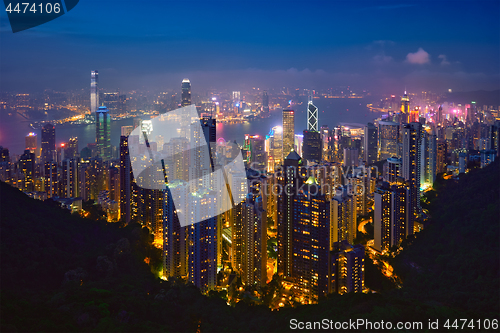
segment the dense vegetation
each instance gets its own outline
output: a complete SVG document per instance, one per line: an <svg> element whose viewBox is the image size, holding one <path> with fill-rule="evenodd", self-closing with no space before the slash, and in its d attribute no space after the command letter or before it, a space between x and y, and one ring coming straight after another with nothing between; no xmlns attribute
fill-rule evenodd
<svg viewBox="0 0 500 333"><path fill-rule="evenodd" d="M189 331L289 331L291 317L301 321L317 321L325 318L338 321L361 318L373 321L389 321L418 320L427 323L428 319L469 318L498 318L500 306L499 281L499 208L500 160L488 167L462 176L458 181L451 180L438 183L436 192L429 194L428 206L431 217L424 230L418 236L404 244L404 250L393 261L396 272L403 280L402 289L393 289L377 280L380 274L370 261L366 264L367 285L384 291L374 294L333 295L320 301L318 305L301 306L273 311L245 300L230 308L222 298L222 293L211 293L210 297L202 296L195 287L180 281L162 281L157 276L162 254L154 248L148 230L136 224L124 227L73 215L48 203L34 200L5 184L0 183L1 245L1 295L0 332L57 331L101 332L106 331L163 331L168 332Z"/></svg>

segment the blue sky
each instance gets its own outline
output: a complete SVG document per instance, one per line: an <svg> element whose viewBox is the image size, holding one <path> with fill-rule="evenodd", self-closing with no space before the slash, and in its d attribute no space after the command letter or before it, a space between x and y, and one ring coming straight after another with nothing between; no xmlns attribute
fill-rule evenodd
<svg viewBox="0 0 500 333"><path fill-rule="evenodd" d="M318 88L345 84L360 89L390 92L405 85L408 89L457 90L500 89L500 2L495 0L482 2L462 1L374 2L318 1L156 1L80 0L79 4L65 15L38 27L12 34L5 12L0 13L0 90L5 91L87 88L90 70L99 69L101 86L109 89L176 88L184 76L202 88L244 88L250 86L269 88L283 85L307 88Z"/></svg>

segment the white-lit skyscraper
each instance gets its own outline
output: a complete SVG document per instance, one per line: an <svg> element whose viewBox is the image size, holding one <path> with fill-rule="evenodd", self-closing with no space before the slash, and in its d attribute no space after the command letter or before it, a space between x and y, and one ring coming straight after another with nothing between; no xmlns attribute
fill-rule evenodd
<svg viewBox="0 0 500 333"><path fill-rule="evenodd" d="M93 114L98 110L99 106L99 101L98 80L98 72L96 69L95 71L91 71L91 82L90 103L91 103L90 108L91 114Z"/></svg>

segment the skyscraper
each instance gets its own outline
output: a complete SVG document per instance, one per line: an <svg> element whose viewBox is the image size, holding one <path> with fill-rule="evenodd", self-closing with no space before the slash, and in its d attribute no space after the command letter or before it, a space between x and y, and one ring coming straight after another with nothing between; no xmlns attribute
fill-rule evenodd
<svg viewBox="0 0 500 333"><path fill-rule="evenodd" d="M33 184L35 169L35 154L28 149L26 149L22 155L19 160L19 169L24 176L24 180L22 188L23 191L33 191Z"/></svg>
<svg viewBox="0 0 500 333"><path fill-rule="evenodd" d="M379 251L384 251L393 246L398 246L404 238L413 233L413 225L408 218L408 201L410 198L410 188L405 184L395 184L391 185L384 181L377 189L374 194L374 247Z"/></svg>
<svg viewBox="0 0 500 333"><path fill-rule="evenodd" d="M303 155L303 159L306 160L316 162L318 163L322 158L321 136L318 131L308 130L303 130L303 143L302 147Z"/></svg>
<svg viewBox="0 0 500 333"><path fill-rule="evenodd" d="M409 124L405 124L403 130L403 145L402 168L402 177L409 183L410 193L410 197L408 201L408 222L411 229L416 219L420 214L420 188L421 166L421 147L422 125L419 123L411 123Z"/></svg>
<svg viewBox="0 0 500 333"><path fill-rule="evenodd" d="M50 123L46 123L43 127L41 131L41 149L42 165L49 161L53 160L56 148L55 147L55 126Z"/></svg>
<svg viewBox="0 0 500 333"><path fill-rule="evenodd" d="M323 125L320 129L320 132L322 144L322 158L320 158L324 161L330 161L330 141L331 137L330 135L330 131L327 125Z"/></svg>
<svg viewBox="0 0 500 333"><path fill-rule="evenodd" d="M299 296L303 298L305 303L316 303L320 297L328 294L329 266L329 255L331 240L331 234L330 203L321 192L320 187L313 175L305 183L294 197L293 206L293 230L292 257L293 267L292 274Z"/></svg>
<svg viewBox="0 0 500 333"><path fill-rule="evenodd" d="M25 138L25 149L29 150L31 153L35 153L36 152L37 144L37 137L36 133L32 132L30 132Z"/></svg>
<svg viewBox="0 0 500 333"><path fill-rule="evenodd" d="M286 277L292 277L293 239L293 214L294 198L303 181L301 174L302 164L300 156L294 151L291 151L285 159L284 164L281 169L277 172L277 181L283 191L278 196L277 208L278 216L278 229L277 233L278 249L278 272Z"/></svg>
<svg viewBox="0 0 500 333"><path fill-rule="evenodd" d="M372 124L374 123L368 123L364 130L364 161L369 165L374 163L377 161L378 149L378 132L377 127Z"/></svg>
<svg viewBox="0 0 500 333"><path fill-rule="evenodd" d="M397 123L388 121L381 121L378 123L379 127L379 143L380 155L379 160L383 160L398 155L398 136L399 132Z"/></svg>
<svg viewBox="0 0 500 333"><path fill-rule="evenodd" d="M405 92L402 98L401 99L401 105L400 112L404 114L409 115L410 111L410 103L409 98L406 91Z"/></svg>
<svg viewBox="0 0 500 333"><path fill-rule="evenodd" d="M120 209L121 217L127 224L131 219L131 210L132 188L133 174L132 174L130 158L128 146L128 135L122 135L120 138ZM123 126L122 128L122 134L127 134L123 132Z"/></svg>
<svg viewBox="0 0 500 333"><path fill-rule="evenodd" d="M90 101L91 104L90 107L91 114L93 114L98 110L99 106L99 100L98 79L98 72L96 69L95 71L91 71L91 82Z"/></svg>
<svg viewBox="0 0 500 333"><path fill-rule="evenodd" d="M111 154L110 131L110 116L108 110L105 106L100 106L97 110L95 114L96 134L96 141L97 155L105 161L111 159Z"/></svg>
<svg viewBox="0 0 500 333"><path fill-rule="evenodd" d="M312 100L308 100L307 115L307 130L310 131L318 131L318 108L313 104Z"/></svg>
<svg viewBox="0 0 500 333"><path fill-rule="evenodd" d="M291 151L294 150L295 131L294 122L294 111L289 109L287 110L283 110L283 157L286 158Z"/></svg>
<svg viewBox="0 0 500 333"><path fill-rule="evenodd" d="M191 85L190 80L186 78L187 79L183 79L181 86L182 91L182 95L181 106L184 107L192 104L191 99Z"/></svg>
<svg viewBox="0 0 500 333"><path fill-rule="evenodd" d="M268 114L269 112L269 97L267 91L264 91L262 97L262 110L264 114Z"/></svg>
<svg viewBox="0 0 500 333"><path fill-rule="evenodd" d="M246 199L241 205L242 213L242 221L241 225L242 229L242 247L244 250L242 253L242 280L245 285L253 285L262 286L266 285L267 277L267 272L266 268L267 260L267 217L262 195L259 190L252 188L248 194ZM265 186L265 184L259 184L259 186Z"/></svg>

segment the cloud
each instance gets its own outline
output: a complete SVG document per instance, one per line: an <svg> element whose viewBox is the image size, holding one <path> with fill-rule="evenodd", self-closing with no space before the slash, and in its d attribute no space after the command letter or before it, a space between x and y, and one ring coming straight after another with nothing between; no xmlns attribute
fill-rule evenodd
<svg viewBox="0 0 500 333"><path fill-rule="evenodd" d="M413 53L409 53L406 57L406 61L409 63L414 64L425 64L430 63L429 55L426 51L421 48L419 48L417 52Z"/></svg>
<svg viewBox="0 0 500 333"><path fill-rule="evenodd" d="M393 58L391 56L387 56L383 54L378 54L380 55L376 55L373 57L373 61L377 64L386 64L392 62Z"/></svg>
<svg viewBox="0 0 500 333"><path fill-rule="evenodd" d="M439 59L442 59L441 64L441 65L446 66L446 65L450 65L450 63L447 59L446 55L442 55L444 54L438 56Z"/></svg>

